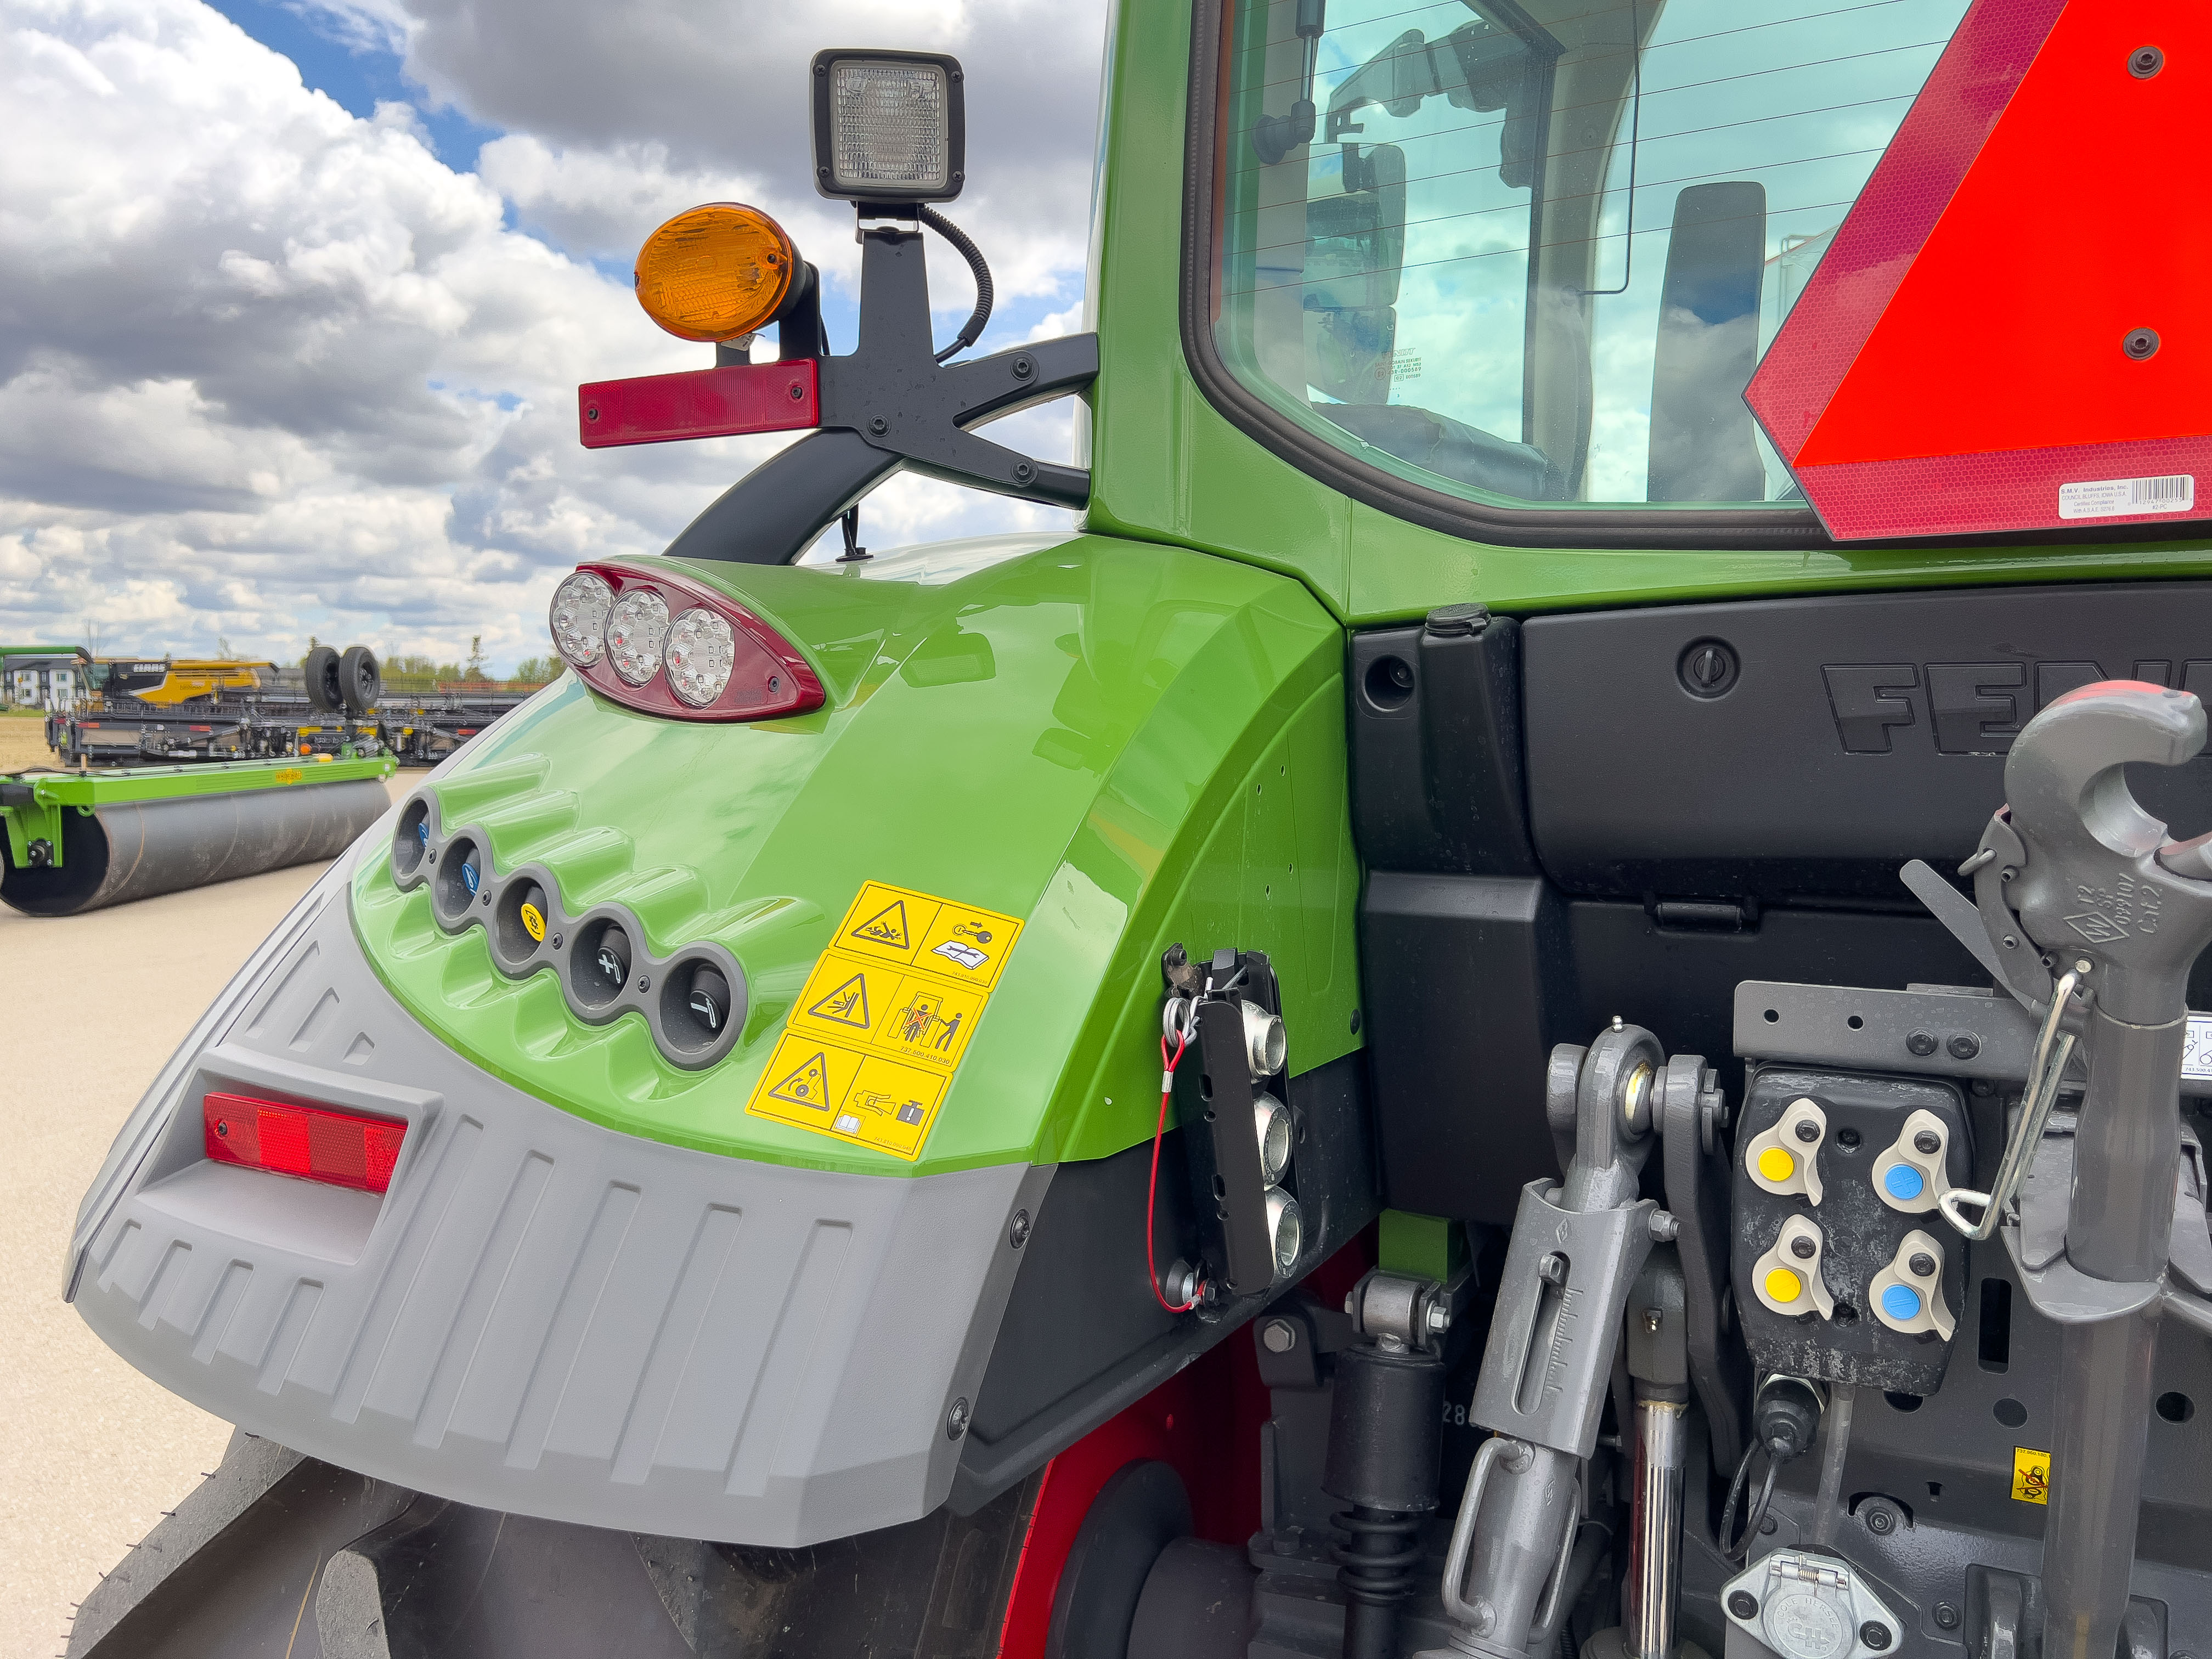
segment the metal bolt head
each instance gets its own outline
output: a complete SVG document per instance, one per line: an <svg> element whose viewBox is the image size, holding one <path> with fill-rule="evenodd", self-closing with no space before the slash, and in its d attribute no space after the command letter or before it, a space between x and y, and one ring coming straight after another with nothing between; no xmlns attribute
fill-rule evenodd
<svg viewBox="0 0 2212 1659"><path fill-rule="evenodd" d="M641 975L638 978L637 988L639 992L642 993L650 990L651 982L649 975Z"/></svg>
<svg viewBox="0 0 2212 1659"><path fill-rule="evenodd" d="M1868 1648L1875 1651L1883 1651L1892 1644L1893 1635L1889 1628L1877 1621L1869 1620L1861 1625L1859 1635L1862 1644Z"/></svg>
<svg viewBox="0 0 2212 1659"><path fill-rule="evenodd" d="M2144 46L2136 49L2130 54L2127 63L2129 73L2136 78L2147 80L2157 75L2163 67L2165 56L2161 49L2155 46Z"/></svg>
<svg viewBox="0 0 2212 1659"><path fill-rule="evenodd" d="M793 402L804 401L805 391L803 383L794 380L787 386L787 397Z"/></svg>
<svg viewBox="0 0 2212 1659"><path fill-rule="evenodd" d="M1656 1334L1661 1330L1663 1323L1663 1314L1662 1310L1656 1308L1645 1309L1643 1316L1645 1329L1648 1334Z"/></svg>
<svg viewBox="0 0 2212 1659"><path fill-rule="evenodd" d="M1015 378L1026 380L1034 375L1036 368L1033 359L1026 355L1020 355L1014 358L1010 366Z"/></svg>
<svg viewBox="0 0 2212 1659"><path fill-rule="evenodd" d="M1808 1144L1819 1140L1820 1134L1820 1127L1817 1123L1808 1119L1797 1121L1793 1131L1797 1139Z"/></svg>
<svg viewBox="0 0 2212 1659"><path fill-rule="evenodd" d="M874 435L882 436L888 431L888 422L884 418L878 416L871 419L868 423L869 431Z"/></svg>
<svg viewBox="0 0 2212 1659"><path fill-rule="evenodd" d="M1946 1043L1947 1050L1953 1058L1961 1060L1969 1060L1978 1056L1981 1049L1981 1044L1978 1036L1971 1033L1959 1033L1952 1036Z"/></svg>
<svg viewBox="0 0 2212 1659"><path fill-rule="evenodd" d="M1265 1322L1261 1328L1261 1340L1269 1352L1279 1354L1291 1351L1297 1344L1296 1327L1288 1320L1274 1319Z"/></svg>
<svg viewBox="0 0 2212 1659"><path fill-rule="evenodd" d="M1562 1282L1565 1275L1565 1260L1559 1252L1552 1252L1546 1255L1540 1261L1538 1270L1540 1279L1546 1283L1557 1285Z"/></svg>
<svg viewBox="0 0 2212 1659"><path fill-rule="evenodd" d="M946 1415L946 1434L949 1440L957 1441L964 1436L969 1425L971 1413L969 1401L964 1396L955 1400Z"/></svg>
<svg viewBox="0 0 2212 1659"><path fill-rule="evenodd" d="M1923 1130L1916 1134L1913 1143L1915 1150L1921 1154L1932 1156L1942 1149L1942 1139L1935 1131Z"/></svg>
<svg viewBox="0 0 2212 1659"><path fill-rule="evenodd" d="M2132 361L2146 361L2156 354L2161 343L2158 332L2148 326L2130 330L2124 338L2123 349L2125 356Z"/></svg>
<svg viewBox="0 0 2212 1659"><path fill-rule="evenodd" d="M1812 1238L1801 1235L1792 1239L1790 1246L1792 1255L1801 1260L1809 1260L1816 1254L1817 1245Z"/></svg>
<svg viewBox="0 0 2212 1659"><path fill-rule="evenodd" d="M1895 1512L1884 1504L1875 1504L1867 1507L1863 1517L1865 1527L1871 1533L1878 1536L1886 1536L1895 1531L1897 1518Z"/></svg>
<svg viewBox="0 0 2212 1659"><path fill-rule="evenodd" d="M1958 1628L1961 1621L1960 1613L1955 1606L1948 1602L1938 1602L1932 1610L1932 1616L1938 1627L1946 1630L1953 1630Z"/></svg>
<svg viewBox="0 0 2212 1659"><path fill-rule="evenodd" d="M550 942L552 948L556 950L562 948L563 941L562 935L556 933L551 938Z"/></svg>
<svg viewBox="0 0 2212 1659"><path fill-rule="evenodd" d="M1032 1225L1030 1213L1025 1209L1017 1211L1010 1224L1008 1236L1010 1247L1018 1250L1024 1247L1030 1236Z"/></svg>
<svg viewBox="0 0 2212 1659"><path fill-rule="evenodd" d="M1906 1045L1910 1053L1917 1056L1924 1057L1933 1054L1937 1048L1937 1040L1932 1033L1923 1030L1914 1030L1906 1038Z"/></svg>
<svg viewBox="0 0 2212 1659"><path fill-rule="evenodd" d="M1731 1593L1728 1600L1729 1611L1734 1617L1748 1620L1757 1616L1759 1606L1758 1601L1747 1592L1740 1589Z"/></svg>
<svg viewBox="0 0 2212 1659"><path fill-rule="evenodd" d="M1932 1255L1925 1252L1916 1252L1910 1259L1907 1265L1914 1277L1925 1278L1933 1274L1936 1269L1936 1262Z"/></svg>
<svg viewBox="0 0 2212 1659"><path fill-rule="evenodd" d="M1442 1301L1434 1301L1429 1304L1426 1314L1426 1327L1431 1334L1441 1334L1449 1328L1452 1320L1451 1309Z"/></svg>

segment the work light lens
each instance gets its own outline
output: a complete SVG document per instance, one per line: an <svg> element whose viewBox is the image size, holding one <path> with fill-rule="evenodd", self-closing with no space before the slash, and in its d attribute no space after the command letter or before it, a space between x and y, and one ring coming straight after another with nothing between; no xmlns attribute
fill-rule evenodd
<svg viewBox="0 0 2212 1659"><path fill-rule="evenodd" d="M664 658L670 684L676 695L691 707L703 707L714 702L728 684L734 661L734 632L727 620L702 607L692 607L678 617L669 634Z"/></svg>
<svg viewBox="0 0 2212 1659"><path fill-rule="evenodd" d="M894 197L945 191L949 182L951 143L947 72L943 64L858 58L833 61L830 65L831 187L837 191L864 196L872 190Z"/></svg>
<svg viewBox="0 0 2212 1659"><path fill-rule="evenodd" d="M754 331L770 322L788 293L798 261L793 240L774 220L759 210L739 204L717 203L692 209L660 225L641 247L634 270L634 286L641 305L659 326L679 337L699 342L725 342Z"/></svg>
<svg viewBox="0 0 2212 1659"><path fill-rule="evenodd" d="M566 578L556 589L550 612L550 630L557 649L567 660L582 667L598 663L605 646L605 629L613 599L611 586L599 576L580 570Z"/></svg>
<svg viewBox="0 0 2212 1659"><path fill-rule="evenodd" d="M613 608L606 635L610 660L618 676L628 684L642 686L658 671L669 631L669 609L665 600L652 589L638 588L625 593Z"/></svg>

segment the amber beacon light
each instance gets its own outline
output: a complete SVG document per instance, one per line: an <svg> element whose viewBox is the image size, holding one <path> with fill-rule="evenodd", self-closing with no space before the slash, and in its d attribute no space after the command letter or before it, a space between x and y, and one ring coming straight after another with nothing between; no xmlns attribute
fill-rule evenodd
<svg viewBox="0 0 2212 1659"><path fill-rule="evenodd" d="M791 291L799 264L793 240L775 221L758 209L738 204L717 202L690 210L665 222L647 238L636 259L634 281L640 304L658 326L679 337L702 343L729 341L750 333L773 321Z"/></svg>

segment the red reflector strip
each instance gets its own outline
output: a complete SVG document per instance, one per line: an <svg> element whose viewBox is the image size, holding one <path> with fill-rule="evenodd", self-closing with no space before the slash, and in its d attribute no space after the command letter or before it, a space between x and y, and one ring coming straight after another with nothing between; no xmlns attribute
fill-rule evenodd
<svg viewBox="0 0 2212 1659"><path fill-rule="evenodd" d="M379 1194L387 1191L406 1128L404 1122L227 1093L209 1093L204 1101L204 1152L210 1159Z"/></svg>
<svg viewBox="0 0 2212 1659"><path fill-rule="evenodd" d="M592 448L813 428L819 424L817 361L799 358L787 363L729 366L699 371L583 384L579 389L580 435L583 446Z"/></svg>

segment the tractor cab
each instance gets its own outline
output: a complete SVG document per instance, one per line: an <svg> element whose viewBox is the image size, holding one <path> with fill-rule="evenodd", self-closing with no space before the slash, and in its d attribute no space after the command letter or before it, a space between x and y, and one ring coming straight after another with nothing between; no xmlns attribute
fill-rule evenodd
<svg viewBox="0 0 2212 1659"><path fill-rule="evenodd" d="M2212 471L2202 225L2158 209L2024 231L2191 149L2212 83L2212 31L2190 9L1653 0L1121 0L1109 31L1085 330L983 354L988 254L949 218L971 174L963 68L944 54L833 48L811 62L814 190L852 206L863 256L858 341L830 351L817 272L768 206L707 204L645 236L636 294L699 367L579 388L583 447L793 434L654 557L590 556L556 585L548 629L568 672L441 766L338 861L223 995L125 1127L76 1218L66 1291L103 1340L242 1431L222 1471L84 1604L70 1653L624 1654L1829 1659L2173 1658L2212 1640L2212 1447L2191 1421L2212 1388L2212 1272L2200 1107L2212 1094L2212 584L2196 481ZM1081 514L1079 527L894 550L865 544L866 495L901 470ZM1055 460L983 435L999 416L1076 396L1080 454ZM933 332L922 245L960 252L977 302L949 343Z"/></svg>

